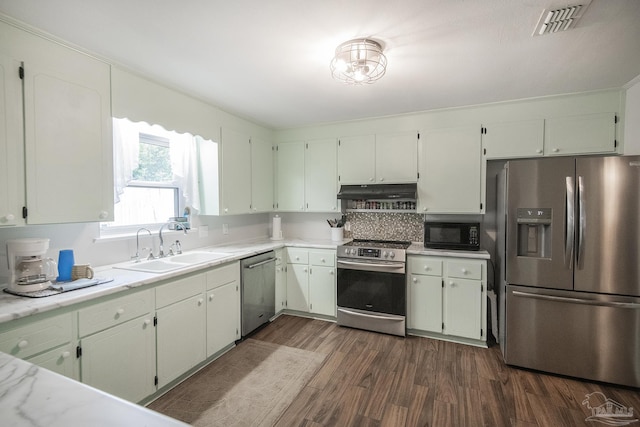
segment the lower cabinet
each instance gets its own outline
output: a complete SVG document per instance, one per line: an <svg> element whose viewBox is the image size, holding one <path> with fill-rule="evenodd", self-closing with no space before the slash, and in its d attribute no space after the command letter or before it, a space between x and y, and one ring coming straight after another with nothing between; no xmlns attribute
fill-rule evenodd
<svg viewBox="0 0 640 427"><path fill-rule="evenodd" d="M336 285L335 250L291 248L287 248L286 279L286 308L291 310L333 317L336 317Z"/></svg>
<svg viewBox="0 0 640 427"><path fill-rule="evenodd" d="M207 303L206 314L206 356L210 357L231 345L240 338L241 325L240 298L239 286L240 280L239 263L235 263L214 269L206 273L206 285L207 289L206 298Z"/></svg>
<svg viewBox="0 0 640 427"><path fill-rule="evenodd" d="M205 288L205 274L197 274L160 286L156 288L157 330L157 364L158 388L164 386L201 362L205 360L206 336L205 328L206 316L206 310L204 294Z"/></svg>
<svg viewBox="0 0 640 427"><path fill-rule="evenodd" d="M477 259L422 256L410 255L408 259L408 328L419 332L421 331L438 335L454 340L482 345L486 340L486 261Z"/></svg>
<svg viewBox="0 0 640 427"><path fill-rule="evenodd" d="M79 349L82 382L132 402L138 402L155 391L156 359L156 337L153 322L153 290L146 290L93 305L78 311L78 324L80 339Z"/></svg>

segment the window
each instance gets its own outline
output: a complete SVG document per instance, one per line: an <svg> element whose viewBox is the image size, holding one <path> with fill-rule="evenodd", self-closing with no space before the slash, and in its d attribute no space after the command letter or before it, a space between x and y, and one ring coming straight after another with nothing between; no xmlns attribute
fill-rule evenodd
<svg viewBox="0 0 640 427"><path fill-rule="evenodd" d="M186 206L199 207L199 194L197 182L198 166L193 167L197 154L197 145L201 138L196 138L191 135L167 131L160 126L143 123L133 123L126 119L114 119L114 160L115 192L114 221L101 223L101 235L132 233L141 227L157 228L172 217L181 216Z"/></svg>

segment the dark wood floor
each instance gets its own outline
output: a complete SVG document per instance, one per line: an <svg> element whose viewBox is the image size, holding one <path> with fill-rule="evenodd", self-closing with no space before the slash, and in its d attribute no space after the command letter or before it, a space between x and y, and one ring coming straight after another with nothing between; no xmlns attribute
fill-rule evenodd
<svg viewBox="0 0 640 427"><path fill-rule="evenodd" d="M582 403L586 394L598 391L627 407L633 407L637 415L640 410L640 390L588 382L508 367L502 361L499 347L494 345L486 349L412 336L404 338L340 327L330 322L284 315L277 318L269 325L255 334L252 338L326 354L325 363L280 418L276 426L579 426L596 426L605 424L584 421L591 413Z"/></svg>

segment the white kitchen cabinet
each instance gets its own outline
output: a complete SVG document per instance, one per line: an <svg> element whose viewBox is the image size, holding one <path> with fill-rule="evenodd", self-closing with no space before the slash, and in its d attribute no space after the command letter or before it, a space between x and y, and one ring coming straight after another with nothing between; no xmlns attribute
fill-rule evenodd
<svg viewBox="0 0 640 427"><path fill-rule="evenodd" d="M403 132L384 134L376 134L376 145L375 149L376 157L376 179L378 183L412 183L417 181L417 147L418 139L416 130L408 132Z"/></svg>
<svg viewBox="0 0 640 427"><path fill-rule="evenodd" d="M251 213L269 212L273 211L274 205L274 177L273 146L270 142L260 138L252 137L250 141L251 149Z"/></svg>
<svg viewBox="0 0 640 427"><path fill-rule="evenodd" d="M239 289L240 277L240 270L238 261L212 269L206 273L207 300L206 321L206 356L210 357L222 351L236 342L240 338L241 324L240 293Z"/></svg>
<svg viewBox="0 0 640 427"><path fill-rule="evenodd" d="M486 159L529 158L544 156L544 120L542 119L519 121L495 123L489 123L483 126L482 139L482 143L483 153Z"/></svg>
<svg viewBox="0 0 640 427"><path fill-rule="evenodd" d="M290 211L337 212L337 191L336 172L337 156L335 139L324 139L306 142L300 141L280 143L277 148L277 198L276 207L278 211Z"/></svg>
<svg viewBox="0 0 640 427"><path fill-rule="evenodd" d="M204 360L206 356L206 309L204 293L205 289L205 274L199 274L180 279L156 288L157 330L157 365L158 387L163 387Z"/></svg>
<svg viewBox="0 0 640 427"><path fill-rule="evenodd" d="M24 154L26 185L26 223L33 224L103 221L113 220L113 166L111 110L110 65L0 21L0 54L14 62L21 62L23 95L20 115L24 111ZM12 69L10 77L21 79ZM19 161L19 156L12 161Z"/></svg>
<svg viewBox="0 0 640 427"><path fill-rule="evenodd" d="M364 135L362 136L342 137L339 139L338 152L338 172L340 184L372 184L376 183L375 167L376 163L375 135Z"/></svg>
<svg viewBox="0 0 640 427"><path fill-rule="evenodd" d="M338 174L340 184L365 184L398 183L417 182L417 131L404 132L348 137L341 137L339 141L338 154Z"/></svg>
<svg viewBox="0 0 640 427"><path fill-rule="evenodd" d="M284 249L279 249L275 251L276 260L275 265L275 313L277 314L286 308L287 294L286 269L286 265L284 261Z"/></svg>
<svg viewBox="0 0 640 427"><path fill-rule="evenodd" d="M545 120L545 143L544 154L548 156L600 153L614 153L617 147L616 138L616 113L606 113L590 114L575 116L550 118Z"/></svg>
<svg viewBox="0 0 640 427"><path fill-rule="evenodd" d="M295 248L287 248L286 278L287 294L287 309L302 312L334 317L336 316L336 286L335 251L331 250Z"/></svg>
<svg viewBox="0 0 640 427"><path fill-rule="evenodd" d="M408 302L408 325L410 329L429 336L485 346L486 340L486 260L477 259L409 255L408 260L408 272L407 283L409 295Z"/></svg>
<svg viewBox="0 0 640 427"><path fill-rule="evenodd" d="M47 316L38 320L24 319L15 323L7 323L0 325L0 351L28 361L37 365L74 379L80 380L75 348L77 344L75 337L77 333L74 324L75 312L57 315Z"/></svg>
<svg viewBox="0 0 640 427"><path fill-rule="evenodd" d="M156 333L153 320L153 290L146 290L101 302L78 311L78 327L80 339L80 352L81 378L82 382L130 401L137 402L155 392L156 356Z"/></svg>
<svg viewBox="0 0 640 427"><path fill-rule="evenodd" d="M426 131L422 134L419 144L419 169L417 213L440 214L475 214L484 212L484 163L481 158L481 126L467 126L463 127L438 129Z"/></svg>
<svg viewBox="0 0 640 427"><path fill-rule="evenodd" d="M222 152L221 168L222 172L222 187L221 202L222 214L227 215L241 214L250 212L251 202L251 147L249 135L227 128L223 128L221 140Z"/></svg>
<svg viewBox="0 0 640 427"><path fill-rule="evenodd" d="M301 141L287 142L278 144L277 149L277 163L276 184L277 188L276 209L279 211L293 211L302 212L305 208L305 164L304 160L305 150L305 143Z"/></svg>
<svg viewBox="0 0 640 427"><path fill-rule="evenodd" d="M20 63L5 55L0 52L0 227L19 225L24 223L22 216L22 208L25 204L24 195L24 173L23 126L21 82L18 76Z"/></svg>
<svg viewBox="0 0 640 427"><path fill-rule="evenodd" d="M338 190L337 183L337 145L335 139L318 140L308 141L305 145L305 174L304 178L305 186L305 207L306 211L317 212L326 212L337 211L337 194Z"/></svg>

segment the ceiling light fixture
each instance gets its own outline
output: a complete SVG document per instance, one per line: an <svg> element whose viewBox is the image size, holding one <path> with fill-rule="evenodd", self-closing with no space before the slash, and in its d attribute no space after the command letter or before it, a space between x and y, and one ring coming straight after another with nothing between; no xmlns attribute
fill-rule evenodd
<svg viewBox="0 0 640 427"><path fill-rule="evenodd" d="M330 64L331 72L333 78L348 84L358 85L361 84L370 84L381 78L385 74L387 62L382 45L375 41L368 39L354 39L341 44L336 49L334 57Z"/></svg>

